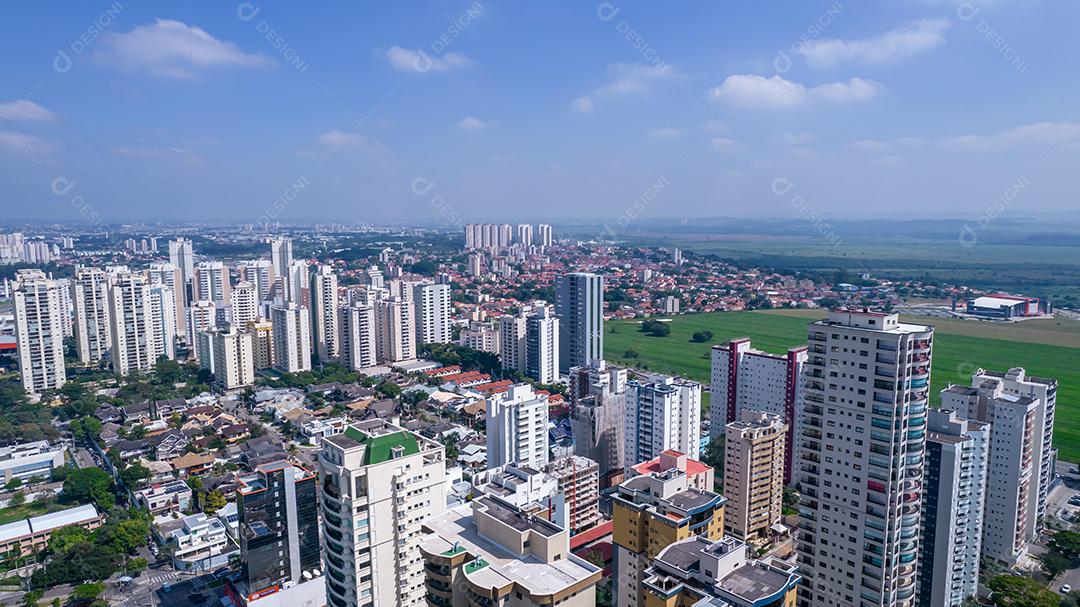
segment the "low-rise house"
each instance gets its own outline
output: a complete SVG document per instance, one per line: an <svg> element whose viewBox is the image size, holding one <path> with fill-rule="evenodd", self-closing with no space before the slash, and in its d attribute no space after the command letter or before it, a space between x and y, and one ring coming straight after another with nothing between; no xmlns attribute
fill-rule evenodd
<svg viewBox="0 0 1080 607"><path fill-rule="evenodd" d="M144 402L126 405L120 408L125 423L129 425L148 423L151 419L150 410L150 404L148 400Z"/></svg>
<svg viewBox="0 0 1080 607"><path fill-rule="evenodd" d="M215 457L211 454L189 453L175 458L169 462L175 470L180 479L204 473L212 467L215 461Z"/></svg>
<svg viewBox="0 0 1080 607"><path fill-rule="evenodd" d="M151 402L151 418L159 420L167 420L174 414L183 414L189 407L187 401L180 398L175 399L157 400Z"/></svg>
<svg viewBox="0 0 1080 607"><path fill-rule="evenodd" d="M106 403L99 406L94 412L94 416L103 423L118 422L123 422L123 414L120 409L111 404Z"/></svg>
<svg viewBox="0 0 1080 607"><path fill-rule="evenodd" d="M195 570L207 571L228 563L230 553L239 549L229 540L224 523L216 517L208 517L204 512L183 517L183 526L171 532L169 539L174 547L173 565L178 570L190 571Z"/></svg>
<svg viewBox="0 0 1080 607"><path fill-rule="evenodd" d="M47 546L53 532L59 529L74 525L90 530L96 529L102 525L104 518L92 503L17 521L0 526L0 554L16 553L23 556L44 550Z"/></svg>
<svg viewBox="0 0 1080 607"><path fill-rule="evenodd" d="M300 426L299 434L307 444L317 446L321 444L322 440L327 437L342 433L347 423L347 419L343 417L323 419L313 419Z"/></svg>
<svg viewBox="0 0 1080 607"><path fill-rule="evenodd" d="M136 501L154 517L174 512L179 512L189 508L192 495L192 491L184 481L175 480L165 483L153 484L134 493Z"/></svg>
<svg viewBox="0 0 1080 607"><path fill-rule="evenodd" d="M189 439L181 431L174 429L170 429L150 439L154 443L155 447L156 458L162 461L169 460L183 454L190 443Z"/></svg>
<svg viewBox="0 0 1080 607"><path fill-rule="evenodd" d="M148 439L138 439L134 440L118 440L109 448L116 450L120 458L125 460L131 458L147 456L155 452L153 444Z"/></svg>

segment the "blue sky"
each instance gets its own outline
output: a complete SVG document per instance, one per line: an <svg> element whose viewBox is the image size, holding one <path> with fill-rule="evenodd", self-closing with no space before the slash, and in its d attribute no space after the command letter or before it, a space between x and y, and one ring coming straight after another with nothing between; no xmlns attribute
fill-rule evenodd
<svg viewBox="0 0 1080 607"><path fill-rule="evenodd" d="M4 76L0 81L0 177L6 218L81 221L80 208L90 208L105 221L172 220L398 222L595 219L626 227L641 219L726 216L791 217L808 207L823 217L938 216L964 218L1077 213L1075 178L1080 146L1080 94L1074 31L1080 4L1037 0L960 3L943 0L701 3L452 1L353 3L203 2L135 5L121 2L21 3L0 26Z"/></svg>

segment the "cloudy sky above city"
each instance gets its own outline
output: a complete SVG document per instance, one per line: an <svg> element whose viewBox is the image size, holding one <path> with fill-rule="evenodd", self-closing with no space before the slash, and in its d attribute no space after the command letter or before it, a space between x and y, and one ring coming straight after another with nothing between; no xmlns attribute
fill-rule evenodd
<svg viewBox="0 0 1080 607"><path fill-rule="evenodd" d="M137 6L128 3L22 4L0 24L5 70L0 85L0 177L6 218L76 221L87 207L109 222L165 220L396 222L583 219L795 216L794 195L826 217L875 217L906 214L963 218L984 214L1011 191L1004 213L1015 217L1076 212L1075 187L1080 148L1080 85L1075 76L1077 49L1071 32L1080 17L1080 4L1042 1L949 2L945 1L729 3L549 2L528 4L463 0L377 4L195 3Z"/></svg>

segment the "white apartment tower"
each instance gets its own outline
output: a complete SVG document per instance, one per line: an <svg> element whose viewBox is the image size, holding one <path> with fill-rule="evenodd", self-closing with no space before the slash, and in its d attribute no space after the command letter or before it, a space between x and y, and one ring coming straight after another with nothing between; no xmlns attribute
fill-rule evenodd
<svg viewBox="0 0 1080 607"><path fill-rule="evenodd" d="M293 249L291 239L282 237L270 239L271 252L271 256L270 260L273 268L273 278L277 279L285 276L293 261Z"/></svg>
<svg viewBox="0 0 1080 607"><path fill-rule="evenodd" d="M918 606L962 607L967 599L975 595L978 585L991 426L987 423L959 418L955 411L930 409L928 413L928 425L925 485L922 495L922 519L918 579Z"/></svg>
<svg viewBox="0 0 1080 607"><path fill-rule="evenodd" d="M538 244L543 247L551 247L553 242L552 226L545 224L539 224L537 227Z"/></svg>
<svg viewBox="0 0 1080 607"><path fill-rule="evenodd" d="M435 343L449 343L452 337L451 324L451 290L449 284L420 283L414 286L412 297L415 309L417 332L417 340L418 344Z"/></svg>
<svg viewBox="0 0 1080 607"><path fill-rule="evenodd" d="M273 287L275 274L272 262L265 259L259 259L238 263L237 268L239 280L251 283L256 289L258 302L271 301L273 297Z"/></svg>
<svg viewBox="0 0 1080 607"><path fill-rule="evenodd" d="M973 376L971 388L953 385L941 392L942 409L955 411L959 418L990 423L990 447L982 544L982 555L1011 566L1026 554L1028 543L1035 540L1039 530L1040 495L1045 495L1040 474L1047 399L1056 397L1056 381L1025 377L1024 369L1014 369L1005 374L979 370ZM1011 375L1014 388L1019 381L1030 382L1040 381L1049 388L1045 397L1040 393L1019 394L1009 390Z"/></svg>
<svg viewBox="0 0 1080 607"><path fill-rule="evenodd" d="M529 384L518 384L510 387L506 392L497 394L488 400L486 416L487 454L487 468L494 468L515 462L538 470L549 461L548 444L548 401L546 395L537 395Z"/></svg>
<svg viewBox="0 0 1080 607"><path fill-rule="evenodd" d="M307 260L295 260L283 271L282 284L282 292L285 303L292 303L310 309L311 302L310 295L310 286Z"/></svg>
<svg viewBox="0 0 1080 607"><path fill-rule="evenodd" d="M171 285L159 284L151 284L149 292L150 307L155 344L154 359L163 356L171 360L175 358L175 339L178 331L175 313L175 294Z"/></svg>
<svg viewBox="0 0 1080 607"><path fill-rule="evenodd" d="M752 348L750 338L740 338L712 347L711 370L710 438L717 439L729 421L740 420L742 411L750 410L778 415L788 427L784 483L791 483L791 477L797 409L802 390L803 372L807 356L807 346L790 348L785 355L776 355Z"/></svg>
<svg viewBox="0 0 1080 607"><path fill-rule="evenodd" d="M199 334L200 345L206 352L200 356L200 365L210 370L214 377L214 381L224 389L229 390L251 385L255 382L254 341L252 333L239 331L236 327L232 327L228 332L215 330Z"/></svg>
<svg viewBox="0 0 1080 607"><path fill-rule="evenodd" d="M520 310L517 314L504 316L499 319L500 359L502 368L515 370L524 374L527 370L528 347L527 336L527 317L524 310Z"/></svg>
<svg viewBox="0 0 1080 607"><path fill-rule="evenodd" d="M663 451L674 450L685 454L691 459L700 459L700 436L701 384L681 378L659 375L650 375L640 379L629 380L626 385L625 406L625 463L629 466L658 457Z"/></svg>
<svg viewBox="0 0 1080 607"><path fill-rule="evenodd" d="M66 381L62 324L59 287L56 281L50 279L40 270L31 269L17 271L13 292L19 370L25 392L32 395L39 395L47 390L60 388Z"/></svg>
<svg viewBox="0 0 1080 607"><path fill-rule="evenodd" d="M340 362L346 369L357 370L375 366L377 362L377 339L374 307L357 302L347 306L341 306L338 311L338 334L341 340L339 350Z"/></svg>
<svg viewBox="0 0 1080 607"><path fill-rule="evenodd" d="M240 280L232 291L231 316L231 324L239 328L245 327L251 322L259 318L259 296L256 286L252 283L245 280Z"/></svg>
<svg viewBox="0 0 1080 607"><path fill-rule="evenodd" d="M602 360L592 362L589 367L573 367L568 375L571 426L574 439L574 453L595 461L599 464L599 473L606 487L609 476L621 476L627 465L624 454L626 446L625 428L627 369L610 365Z"/></svg>
<svg viewBox="0 0 1080 607"><path fill-rule="evenodd" d="M184 238L179 238L175 240L170 240L168 244L169 250L169 262L181 271L181 280L185 287L193 281L195 272L194 254L191 240ZM187 296L185 292L185 304L187 300Z"/></svg>
<svg viewBox="0 0 1080 607"><path fill-rule="evenodd" d="M211 301L196 301L191 303L188 310L187 327L187 332L191 337L193 345L196 337L199 333L211 330L217 327L217 306Z"/></svg>
<svg viewBox="0 0 1080 607"><path fill-rule="evenodd" d="M181 269L171 263L152 263L147 273L151 285L155 286L160 285L170 288L173 294L172 315L175 320L175 333L171 339L179 338L188 340L187 330L188 326L187 320L188 316L187 312L186 289Z"/></svg>
<svg viewBox="0 0 1080 607"><path fill-rule="evenodd" d="M282 306L273 306L271 310L272 331L275 367L280 371L294 373L311 370L311 353L310 314L306 308L290 303Z"/></svg>
<svg viewBox="0 0 1080 607"><path fill-rule="evenodd" d="M320 503L327 601L330 607L357 607L369 605L384 607L425 607L424 564L419 552L423 523L446 508L444 446L378 418L351 424L343 433L325 438L318 460L319 477L322 483Z"/></svg>
<svg viewBox="0 0 1080 607"><path fill-rule="evenodd" d="M533 240L533 226L529 224L519 224L516 228L516 242L526 248L531 247Z"/></svg>
<svg viewBox="0 0 1080 607"><path fill-rule="evenodd" d="M601 276L591 273L577 272L558 277L556 287L556 313L560 320L560 355L559 360L560 372L567 373L571 367L588 365L592 360L603 359L603 280Z"/></svg>
<svg viewBox="0 0 1080 607"><path fill-rule="evenodd" d="M549 306L538 307L526 320L526 375L539 382L547 384L557 382L559 377L559 319L554 316Z"/></svg>
<svg viewBox="0 0 1080 607"><path fill-rule="evenodd" d="M212 301L219 307L230 304L231 292L231 286L228 267L217 261L199 262L195 267L195 274L192 288L194 300L203 301Z"/></svg>
<svg viewBox="0 0 1080 607"><path fill-rule="evenodd" d="M339 353L338 314L339 310L338 291L338 278L332 267L328 265L320 265L313 275L311 284L314 339L317 354L321 361L328 361L338 359Z"/></svg>
<svg viewBox="0 0 1080 607"><path fill-rule="evenodd" d="M71 285L75 322L75 336L79 360L84 364L92 364L107 358L111 342L109 323L108 291L110 275L98 268L83 267L77 269Z"/></svg>
<svg viewBox="0 0 1080 607"><path fill-rule="evenodd" d="M914 606L922 491L923 487L926 423L933 331L931 326L901 323L897 314L839 310L808 326L809 349L801 419L797 423L798 438L795 476L800 488L799 564L805 582L799 593L799 604L806 607Z"/></svg>
<svg viewBox="0 0 1080 607"><path fill-rule="evenodd" d="M112 345L111 354L113 369L116 374L124 376L134 372L147 372L153 369L157 354L161 350L156 340L159 333L155 328L153 302L148 279L141 274L128 272L115 274L109 293L111 341Z"/></svg>
<svg viewBox="0 0 1080 607"><path fill-rule="evenodd" d="M411 304L399 297L387 297L377 301L375 308L378 339L376 343L377 351L377 358L380 363L394 363L415 359L415 326L413 316L413 308Z"/></svg>

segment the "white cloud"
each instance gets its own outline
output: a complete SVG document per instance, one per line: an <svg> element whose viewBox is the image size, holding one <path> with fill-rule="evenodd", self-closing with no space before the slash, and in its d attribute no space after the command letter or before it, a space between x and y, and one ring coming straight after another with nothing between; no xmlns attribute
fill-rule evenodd
<svg viewBox="0 0 1080 607"><path fill-rule="evenodd" d="M657 139L672 139L681 137L684 130L672 127L651 128L647 133L650 138Z"/></svg>
<svg viewBox="0 0 1080 607"><path fill-rule="evenodd" d="M118 154L129 157L140 158L169 157L174 156L190 156L190 151L174 146L121 146L116 150Z"/></svg>
<svg viewBox="0 0 1080 607"><path fill-rule="evenodd" d="M792 107L815 101L842 103L867 100L883 92L885 88L875 81L859 78L852 78L847 81L830 83L809 87L785 79L777 75L768 78L751 74L741 75L737 74L728 77L721 85L709 90L709 98L714 101L724 101L738 106L759 107Z"/></svg>
<svg viewBox="0 0 1080 607"><path fill-rule="evenodd" d="M33 157L53 154L59 147L53 142L42 138L36 135L4 129L0 131L0 151L11 152L24 153Z"/></svg>
<svg viewBox="0 0 1080 607"><path fill-rule="evenodd" d="M726 127L721 121L713 119L709 119L703 126L704 130L712 132L716 132L725 131Z"/></svg>
<svg viewBox="0 0 1080 607"><path fill-rule="evenodd" d="M360 146L364 143L363 137L354 133L347 133L332 129L317 136L315 140L317 144L328 147Z"/></svg>
<svg viewBox="0 0 1080 607"><path fill-rule="evenodd" d="M813 141L815 137L812 133L804 132L784 132L782 135L782 140L786 145L795 146L799 146L804 145Z"/></svg>
<svg viewBox="0 0 1080 607"><path fill-rule="evenodd" d="M479 130L487 127L490 124L471 116L466 116L457 123L458 128L465 130Z"/></svg>
<svg viewBox="0 0 1080 607"><path fill-rule="evenodd" d="M449 52L436 56L432 56L420 49L410 49L394 46L384 53L392 68L399 71L417 73L425 73L431 71L447 71L471 66L473 62L465 54L458 52Z"/></svg>
<svg viewBox="0 0 1080 607"><path fill-rule="evenodd" d="M848 61L869 64L890 63L938 47L945 42L945 31L951 26L946 18L936 18L919 20L872 38L848 41L835 39L814 40L800 46L797 50L811 65L825 67Z"/></svg>
<svg viewBox="0 0 1080 607"><path fill-rule="evenodd" d="M1027 125L1023 125L987 135L970 134L943 138L940 143L947 147L965 149L981 149L1011 145L1032 144L1046 145L1076 141L1080 140L1080 123L1074 122L1043 122Z"/></svg>
<svg viewBox="0 0 1080 607"><path fill-rule="evenodd" d="M126 72L137 72L142 71L172 78L191 80L197 79L200 70L221 67L258 68L270 68L276 65L273 60L259 53L246 53L231 43L217 39L197 26L189 26L179 21L158 19L154 23L136 26L132 31L125 33L110 32L103 35L100 45L102 50L95 54L95 59L102 63Z"/></svg>
<svg viewBox="0 0 1080 607"><path fill-rule="evenodd" d="M713 148L722 151L727 151L737 149L738 145L735 141L729 138L721 137L714 137L709 141Z"/></svg>
<svg viewBox="0 0 1080 607"><path fill-rule="evenodd" d="M654 82L677 79L681 76L673 67L667 64L656 65L640 64L620 64L609 65L607 70L610 78L610 82L589 92L585 95L574 100L571 105L572 110L585 113L594 111L596 100L634 96L640 96L650 93Z"/></svg>
<svg viewBox="0 0 1080 607"><path fill-rule="evenodd" d="M902 137L889 140L875 140L869 139L856 141L851 144L852 148L860 151L879 152L901 149L907 149L922 146L925 140L920 137Z"/></svg>
<svg viewBox="0 0 1080 607"><path fill-rule="evenodd" d="M592 113L595 109L595 104L593 100L587 97L580 97L571 102L571 109L576 112L583 113Z"/></svg>
<svg viewBox="0 0 1080 607"><path fill-rule="evenodd" d="M12 102L0 102L0 122L8 121L19 122L51 122L57 118L52 112L32 101L24 99L20 99Z"/></svg>

